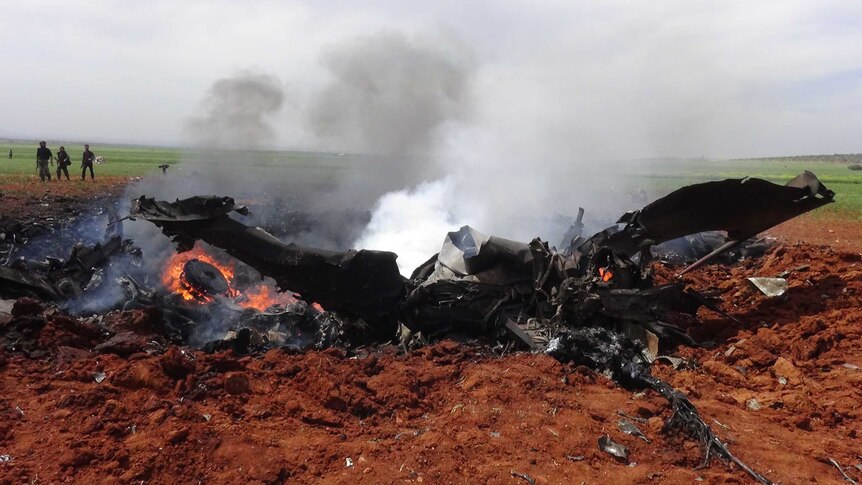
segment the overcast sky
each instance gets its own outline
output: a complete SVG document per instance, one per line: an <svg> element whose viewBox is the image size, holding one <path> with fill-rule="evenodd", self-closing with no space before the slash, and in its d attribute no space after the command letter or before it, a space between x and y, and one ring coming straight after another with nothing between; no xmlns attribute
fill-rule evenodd
<svg viewBox="0 0 862 485"><path fill-rule="evenodd" d="M409 37L445 34L457 39L475 63L475 75L470 79L477 96L471 117L448 135L459 156L479 156L501 150L523 153L571 153L600 159L675 156L729 157L862 151L862 2L857 0L707 1L539 1L533 0L453 1L182 1L0 0L0 137L178 144L188 144L187 121L200 112L202 100L215 80L245 71L268 74L282 84L286 101L270 121L279 147L306 147L314 144L302 117L307 102L327 81L328 73L320 58L329 48L363 37L392 31Z"/></svg>

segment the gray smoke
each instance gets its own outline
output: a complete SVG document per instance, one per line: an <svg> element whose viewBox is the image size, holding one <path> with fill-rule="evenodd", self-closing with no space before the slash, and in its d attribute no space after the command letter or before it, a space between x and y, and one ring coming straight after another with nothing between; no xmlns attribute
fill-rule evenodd
<svg viewBox="0 0 862 485"><path fill-rule="evenodd" d="M275 141L275 132L268 122L267 117L279 111L283 104L285 96L280 82L274 77L265 74L244 72L234 76L217 80L213 84L201 104L202 114L187 121L186 129L195 145L212 149L256 149Z"/></svg>
<svg viewBox="0 0 862 485"><path fill-rule="evenodd" d="M215 80L201 99L199 113L187 119L185 127L193 149L183 154L183 163L170 171L167 177L151 177L131 188L130 195L134 197L141 194L170 200L204 194L228 195L239 198L251 195L260 195L276 185L278 181L259 172L272 161L261 150L272 146L277 137L269 119L279 112L285 101L285 94L280 80L272 75L248 71Z"/></svg>
<svg viewBox="0 0 862 485"><path fill-rule="evenodd" d="M381 176L375 177L377 183L372 183L359 172L360 184L367 183L375 191L375 198L388 190L410 185L441 174L438 164L432 163L436 150L452 123L466 119L472 107L471 81L475 69L472 53L457 39L451 35L409 37L391 32L352 40L332 47L322 55L321 61L331 78L330 82L310 103L306 120L321 147L368 154L374 157L373 166Z"/></svg>

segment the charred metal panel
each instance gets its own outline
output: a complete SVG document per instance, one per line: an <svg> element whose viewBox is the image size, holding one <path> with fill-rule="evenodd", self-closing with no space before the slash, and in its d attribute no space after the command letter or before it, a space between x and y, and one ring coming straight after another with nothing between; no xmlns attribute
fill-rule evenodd
<svg viewBox="0 0 862 485"><path fill-rule="evenodd" d="M762 179L753 178L733 179L691 185L681 188L635 212L624 215L619 222L628 224L624 230L608 236L604 244L618 251L632 255L642 248L691 234L714 230L726 231L730 240L741 241L792 218L832 202L835 193L821 183L813 173L806 171L782 186Z"/></svg>

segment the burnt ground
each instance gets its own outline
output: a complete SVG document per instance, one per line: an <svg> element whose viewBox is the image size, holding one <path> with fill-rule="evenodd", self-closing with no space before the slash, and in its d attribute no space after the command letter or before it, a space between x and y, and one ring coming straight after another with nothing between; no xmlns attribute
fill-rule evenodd
<svg viewBox="0 0 862 485"><path fill-rule="evenodd" d="M24 300L0 319L0 329L15 328L27 342L28 353L0 351L0 483L114 482L119 483L507 483L692 483L750 483L748 476L715 460L706 469L698 469L702 455L698 444L661 430L669 411L664 400L651 392L633 394L589 370L563 365L547 356L526 354L490 355L479 348L446 341L406 354L389 347L349 357L338 349L293 355L276 349L258 357L210 354L169 345L164 353L144 352L163 345L151 336L159 316L151 311L119 312L108 317L125 338L106 346L94 326ZM705 309L691 335L716 342L711 349L670 349L691 364L681 369L658 363L653 371L690 396L705 419L741 460L780 483L845 483L830 459L842 465L850 478L862 480L862 423L859 406L862 396L862 225L806 218L800 231L792 221L775 231L790 238L761 259L701 269L687 277L693 287L722 297L721 307L742 322L737 324ZM774 276L786 272L791 287L784 296L768 300L747 285L746 276ZM4 196L3 225L23 220L44 194ZM597 449L597 439L606 434L631 449L631 465L621 463ZM637 418L650 443L618 431L619 412ZM84 207L103 196L107 187L71 194L56 194ZM832 247L816 239L828 225L830 237L855 244ZM671 277L675 268L655 267L659 279Z"/></svg>

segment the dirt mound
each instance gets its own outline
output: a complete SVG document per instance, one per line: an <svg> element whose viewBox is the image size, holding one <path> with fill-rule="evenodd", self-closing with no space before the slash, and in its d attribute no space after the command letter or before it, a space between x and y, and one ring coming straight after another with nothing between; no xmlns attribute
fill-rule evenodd
<svg viewBox="0 0 862 485"><path fill-rule="evenodd" d="M0 406L0 457L0 482L73 481L256 483L402 483L529 483L605 482L614 479L626 483L666 482L749 483L747 475L717 462L700 471L700 446L662 428L669 412L664 400L651 392L631 394L589 370L563 365L544 355L516 354L498 357L479 349L445 341L405 355L390 347L349 356L339 349L298 354L275 350L259 356L209 354L173 346L158 337L153 310L113 313L100 320L73 319L24 298L0 322ZM862 310L862 258L859 254L803 244L773 249L763 258L730 266L709 266L686 277L691 285L721 298L720 307L740 321L734 322L704 309L691 334L712 348L680 348L675 354L690 361L686 368L657 365L654 372L690 395L704 417L738 457L773 480L785 483L841 483L841 474L828 460L835 459L857 481L860 438L859 402L862 397ZM768 299L747 283L746 277L785 275L790 285L784 296ZM606 434L630 450L629 465L597 449L597 439ZM619 431L620 412L642 429L651 443ZM678 268L656 266L659 281L670 279Z"/></svg>

